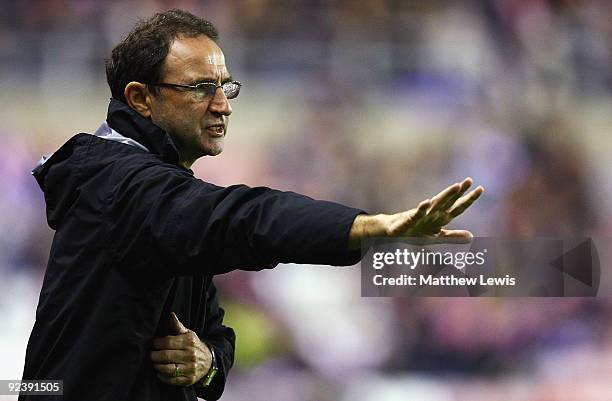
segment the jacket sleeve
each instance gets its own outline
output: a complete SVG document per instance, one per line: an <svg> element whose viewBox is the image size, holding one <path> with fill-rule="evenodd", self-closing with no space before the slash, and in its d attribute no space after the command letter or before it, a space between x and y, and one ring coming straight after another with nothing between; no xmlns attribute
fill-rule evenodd
<svg viewBox="0 0 612 401"><path fill-rule="evenodd" d="M170 274L221 274L235 269L256 270L282 263L297 263L343 265L352 265L359 261L360 251L348 252L348 234L355 218L361 210L326 201L318 201L303 195L260 187L237 185L224 188L204 182L175 167L157 164L119 177L110 201L108 244L116 261L131 268L149 268L171 269Z"/></svg>
<svg viewBox="0 0 612 401"><path fill-rule="evenodd" d="M206 319L204 328L202 332L197 334L201 340L214 349L217 362L218 371L208 388L204 388L198 385L195 385L196 395L207 400L217 400L223 393L227 376L234 362L235 335L232 329L223 325L224 310L219 306L216 288L212 282L208 292L207 298Z"/></svg>

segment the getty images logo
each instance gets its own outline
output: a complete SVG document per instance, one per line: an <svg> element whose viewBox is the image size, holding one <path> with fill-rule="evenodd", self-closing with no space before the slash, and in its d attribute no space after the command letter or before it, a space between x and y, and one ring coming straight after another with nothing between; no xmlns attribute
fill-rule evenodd
<svg viewBox="0 0 612 401"><path fill-rule="evenodd" d="M444 252L427 250L423 248L416 252L405 249L397 249L393 252L375 252L373 255L373 268L379 270L387 266L402 266L414 269L418 266L441 266L439 265L453 266L457 269L463 269L470 266L482 266L485 262L486 248L481 251L475 252L468 251L466 252Z"/></svg>

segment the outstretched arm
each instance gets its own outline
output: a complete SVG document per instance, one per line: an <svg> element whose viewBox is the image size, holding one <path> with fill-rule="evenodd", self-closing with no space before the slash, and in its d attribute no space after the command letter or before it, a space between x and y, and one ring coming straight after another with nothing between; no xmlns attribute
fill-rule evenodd
<svg viewBox="0 0 612 401"><path fill-rule="evenodd" d="M360 248L362 239L374 237L425 237L434 238L436 242L457 241L468 241L474 236L467 230L450 230L443 228L456 217L462 213L477 200L484 191L483 187L479 186L467 194L465 194L472 184L472 178L467 178L460 183L456 183L448 187L432 198L423 201L414 209L390 215L385 214L373 215L360 215L356 217L349 233L349 250Z"/></svg>

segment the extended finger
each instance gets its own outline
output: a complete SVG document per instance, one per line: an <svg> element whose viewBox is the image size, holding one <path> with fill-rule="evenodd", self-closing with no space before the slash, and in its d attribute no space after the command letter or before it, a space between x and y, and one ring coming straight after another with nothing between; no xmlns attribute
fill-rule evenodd
<svg viewBox="0 0 612 401"><path fill-rule="evenodd" d="M470 243L473 238L472 233L466 230L454 230L442 229L437 233L438 234L420 237L412 237L403 239L403 241L412 245L423 245L446 244L463 244Z"/></svg>
<svg viewBox="0 0 612 401"><path fill-rule="evenodd" d="M484 191L484 187L480 186L475 189L466 195L457 200L457 201L449 212L450 215L454 218L461 214L468 208L481 196Z"/></svg>
<svg viewBox="0 0 612 401"><path fill-rule="evenodd" d="M433 211L442 210L441 205L443 206L446 202L449 199L459 191L460 191L461 187L460 183L455 183L442 191L436 195L431 199L431 206L429 210L429 214Z"/></svg>
<svg viewBox="0 0 612 401"><path fill-rule="evenodd" d="M469 243L473 239L473 235L470 231L464 230L453 230L443 229L439 232L438 236L441 240L442 238L445 243Z"/></svg>
<svg viewBox="0 0 612 401"><path fill-rule="evenodd" d="M151 351L150 356L151 360L155 363L161 364L178 363L186 363L190 362L190 352L183 350L159 350L157 351Z"/></svg>
<svg viewBox="0 0 612 401"><path fill-rule="evenodd" d="M428 199L419 203L414 213L411 217L412 222L416 222L417 221L424 216L425 216L427 211L431 205L431 201L432 200Z"/></svg>
<svg viewBox="0 0 612 401"><path fill-rule="evenodd" d="M447 198L444 202L440 204L438 210L446 210L453 206L454 203L462 196L463 196L473 183L472 179L468 177L461 182L460 185L459 191L452 195Z"/></svg>
<svg viewBox="0 0 612 401"><path fill-rule="evenodd" d="M406 212L402 213L399 222L395 223L391 229L390 236L400 235L404 234L407 230L414 226L419 220L425 216L427 211L431 204L431 201L428 199L418 203L420 204L416 208Z"/></svg>

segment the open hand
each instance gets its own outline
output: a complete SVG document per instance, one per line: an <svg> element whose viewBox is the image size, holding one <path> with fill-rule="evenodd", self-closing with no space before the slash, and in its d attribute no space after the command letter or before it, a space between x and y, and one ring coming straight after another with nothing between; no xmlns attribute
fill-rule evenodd
<svg viewBox="0 0 612 401"><path fill-rule="evenodd" d="M409 241L424 243L457 242L469 242L473 237L472 233L466 230L451 230L443 228L473 204L484 192L484 188L480 186L466 194L472 183L472 178L467 178L461 182L451 185L432 198L421 202L416 208L407 211L389 215L383 214L370 216L366 215L359 215L355 219L349 233L349 249L360 249L361 241L367 238L378 237L404 237Z"/></svg>
<svg viewBox="0 0 612 401"><path fill-rule="evenodd" d="M399 236L412 237L436 237L468 241L474 236L468 230L449 230L443 228L473 204L485 190L480 186L465 195L472 183L472 178L467 178L461 182L451 185L432 198L422 202L414 209L393 215L388 215L388 229L387 236L395 237Z"/></svg>

